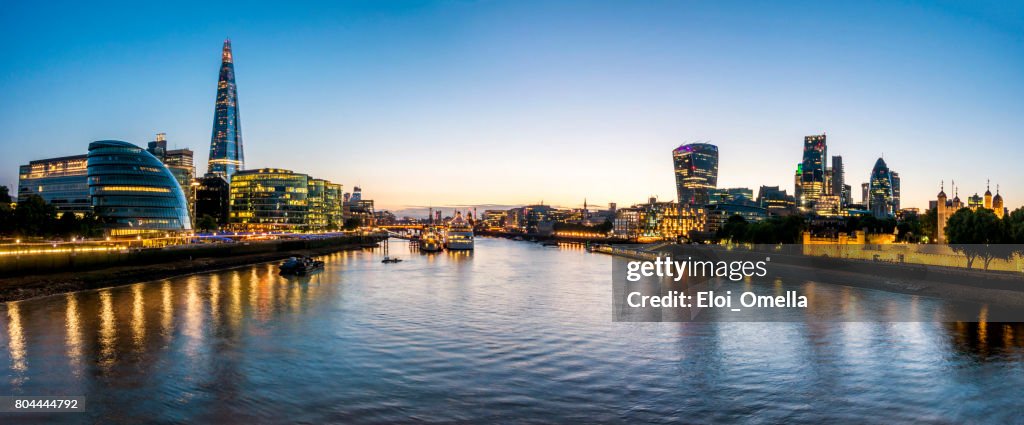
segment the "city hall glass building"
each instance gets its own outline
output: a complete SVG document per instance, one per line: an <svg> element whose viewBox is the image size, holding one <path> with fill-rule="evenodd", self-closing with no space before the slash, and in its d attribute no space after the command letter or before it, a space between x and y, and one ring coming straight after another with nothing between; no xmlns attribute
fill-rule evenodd
<svg viewBox="0 0 1024 425"><path fill-rule="evenodd" d="M308 195L310 178L305 174L296 173L289 170L270 168L237 171L231 178L229 204L230 208L229 224L235 229L249 231L296 231L305 230L309 225L307 218L309 211Z"/></svg>
<svg viewBox="0 0 1024 425"><path fill-rule="evenodd" d="M710 199L709 195L710 189L717 188L718 161L719 157L717 146L705 143L694 143L681 146L673 150L673 157L678 199L679 203L683 205L695 205L702 206L708 204Z"/></svg>
<svg viewBox="0 0 1024 425"><path fill-rule="evenodd" d="M176 178L162 162L144 149L123 141L106 140L93 142L89 145L87 170L89 192L91 196L93 209L111 236L128 236L192 231L187 200Z"/></svg>

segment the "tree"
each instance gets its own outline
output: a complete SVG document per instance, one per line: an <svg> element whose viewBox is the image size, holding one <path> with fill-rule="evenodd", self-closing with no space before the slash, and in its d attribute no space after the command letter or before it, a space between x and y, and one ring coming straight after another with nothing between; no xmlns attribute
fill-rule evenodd
<svg viewBox="0 0 1024 425"><path fill-rule="evenodd" d="M209 232L218 229L218 224L217 219L207 214L203 214L198 220L196 226L199 229L204 232Z"/></svg>
<svg viewBox="0 0 1024 425"><path fill-rule="evenodd" d="M968 208L964 208L957 211L948 219L945 231L947 240L954 251L962 253L967 259L967 267L971 268L975 259L981 257L984 263L986 271L992 259L999 258L1009 258L1013 253L1009 247L1000 245L1008 241L1006 227L991 209L979 208L975 211Z"/></svg>
<svg viewBox="0 0 1024 425"><path fill-rule="evenodd" d="M717 232L717 236L721 239L726 239L735 242L745 242L749 225L746 219L737 214L729 217L727 220Z"/></svg>
<svg viewBox="0 0 1024 425"><path fill-rule="evenodd" d="M914 243L919 241L923 237L924 229L923 231L924 225L921 217L915 214L910 214L902 220L897 223L896 228L898 231L898 239L901 241Z"/></svg>
<svg viewBox="0 0 1024 425"><path fill-rule="evenodd" d="M58 234L63 237L70 237L74 236L81 231L79 220L77 218L73 212L64 212L57 222L56 229Z"/></svg>
<svg viewBox="0 0 1024 425"><path fill-rule="evenodd" d="M7 235L12 234L15 228L14 215L13 210L10 205L12 201L11 197L9 194L9 189L5 186L0 186L0 235Z"/></svg>
<svg viewBox="0 0 1024 425"><path fill-rule="evenodd" d="M10 208L9 204L0 204L0 235L9 235L13 233L15 228L15 222L13 209Z"/></svg>
<svg viewBox="0 0 1024 425"><path fill-rule="evenodd" d="M935 243L938 239L938 218L936 209L932 208L925 211L924 215L920 218L921 232L921 237L927 237L928 242Z"/></svg>
<svg viewBox="0 0 1024 425"><path fill-rule="evenodd" d="M56 208L49 204L38 195L29 195L24 202L19 202L14 212L14 219L16 228L15 232L27 236L44 236L52 229L56 218Z"/></svg>
<svg viewBox="0 0 1024 425"><path fill-rule="evenodd" d="M362 225L362 219L359 217L351 217L353 218L346 219L344 223L344 230L354 230L358 228Z"/></svg>

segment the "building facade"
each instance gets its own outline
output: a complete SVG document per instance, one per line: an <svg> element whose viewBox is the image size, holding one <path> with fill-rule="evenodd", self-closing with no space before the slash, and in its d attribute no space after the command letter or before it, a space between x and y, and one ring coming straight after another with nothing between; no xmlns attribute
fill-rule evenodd
<svg viewBox="0 0 1024 425"><path fill-rule="evenodd" d="M813 205L821 196L826 194L827 143L825 134L805 136L802 160L798 167L798 178L797 183L798 203L801 210L808 211L812 209Z"/></svg>
<svg viewBox="0 0 1024 425"><path fill-rule="evenodd" d="M94 211L105 227L110 236L139 236L192 231L192 227L187 200L180 185L171 172L162 162L147 151L135 145L121 141L107 140L90 143L87 170L89 191Z"/></svg>
<svg viewBox="0 0 1024 425"><path fill-rule="evenodd" d="M628 208L617 209L613 223L613 234L617 237L638 241L669 240L680 238L689 238L693 232L700 232L704 230L706 216L704 207L684 205L674 202L658 202L652 198L645 204L638 204Z"/></svg>
<svg viewBox="0 0 1024 425"><path fill-rule="evenodd" d="M778 216L790 215L795 213L796 207L794 197L787 194L785 190L781 190L779 186L760 186L756 202L760 207L765 209L769 215Z"/></svg>
<svg viewBox="0 0 1024 425"><path fill-rule="evenodd" d="M163 162L175 177L185 194L191 208L194 201L193 196L193 192L190 187L195 178L194 152L188 148L167 150L166 133L158 133L154 141L149 142L147 151L162 162Z"/></svg>
<svg viewBox="0 0 1024 425"><path fill-rule="evenodd" d="M740 188L721 188L711 189L709 193L709 204L743 202L753 202L754 200L752 189L739 187Z"/></svg>
<svg viewBox="0 0 1024 425"><path fill-rule="evenodd" d="M229 207L230 185L222 176L208 172L206 175L196 180L193 186L194 208L194 217L197 221L206 215L214 218L220 226L227 225L230 211Z"/></svg>
<svg viewBox="0 0 1024 425"><path fill-rule="evenodd" d="M710 190L717 187L719 155L717 146L706 143L694 143L681 146L673 150L673 158L677 192L677 199L680 204L702 206L709 203Z"/></svg>
<svg viewBox="0 0 1024 425"><path fill-rule="evenodd" d="M305 174L296 173L289 170L269 168L236 171L232 176L230 182L229 207L229 226L240 231L303 231L309 228L307 217L309 212L308 193L309 177Z"/></svg>
<svg viewBox="0 0 1024 425"><path fill-rule="evenodd" d="M71 212L79 216L92 211L92 204L90 198L87 177L88 155L76 155L63 157L35 160L19 167L19 178L17 196L18 202L24 202L30 195L37 195L57 209L58 213Z"/></svg>
<svg viewBox="0 0 1024 425"><path fill-rule="evenodd" d="M209 155L208 172L219 175L230 181L231 176L237 171L244 169L244 154L239 112L237 91L234 71L232 50L230 40L225 40L222 51L222 63L220 69L215 107L215 113Z"/></svg>
<svg viewBox="0 0 1024 425"><path fill-rule="evenodd" d="M878 218L884 218L894 216L898 205L896 201L892 173L883 159L879 158L876 162L872 170L869 182L869 194L867 206L873 215Z"/></svg>

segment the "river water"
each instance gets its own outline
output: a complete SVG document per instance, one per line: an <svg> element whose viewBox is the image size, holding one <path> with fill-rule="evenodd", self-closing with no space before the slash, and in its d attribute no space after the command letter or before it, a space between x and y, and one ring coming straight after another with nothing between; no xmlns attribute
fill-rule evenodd
<svg viewBox="0 0 1024 425"><path fill-rule="evenodd" d="M6 419L45 422L387 423L417 421L526 422L676 422L699 423L750 421L768 423L875 422L1024 422L1024 326L988 323L815 323L613 323L610 284L613 258L566 246L555 248L500 239L478 239L475 253L418 254L402 241L391 241L390 252L406 259L400 264L381 264L379 249L326 255L326 270L307 278L283 278L268 264L0 305L0 395L86 396L86 413L24 414ZM871 292L870 297L905 303L912 295ZM856 300L861 290L836 286Z"/></svg>

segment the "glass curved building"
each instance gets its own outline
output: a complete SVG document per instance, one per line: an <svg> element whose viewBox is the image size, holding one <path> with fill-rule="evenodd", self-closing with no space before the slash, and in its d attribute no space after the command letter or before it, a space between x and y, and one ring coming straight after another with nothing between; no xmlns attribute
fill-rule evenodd
<svg viewBox="0 0 1024 425"><path fill-rule="evenodd" d="M894 215L894 186L892 173L883 159L879 158L876 162L871 173L869 191L868 206L874 217L883 218Z"/></svg>
<svg viewBox="0 0 1024 425"><path fill-rule="evenodd" d="M706 143L694 143L681 146L673 150L673 157L678 199L679 203L683 205L705 205L709 203L709 191L717 187L718 161L719 156L717 146Z"/></svg>
<svg viewBox="0 0 1024 425"><path fill-rule="evenodd" d="M290 231L305 230L308 226L307 217L309 213L309 204L308 199L310 178L305 174L296 173L289 170L269 168L237 171L231 178L229 203L230 207L229 223L236 229L250 231Z"/></svg>
<svg viewBox="0 0 1024 425"><path fill-rule="evenodd" d="M107 140L93 142L89 145L87 165L88 186L94 212L105 224L108 234L112 236L126 236L191 231L192 227L187 200L176 178L162 162L144 149L124 141Z"/></svg>

